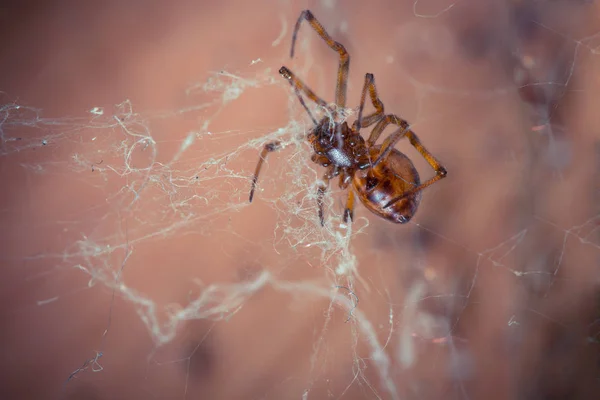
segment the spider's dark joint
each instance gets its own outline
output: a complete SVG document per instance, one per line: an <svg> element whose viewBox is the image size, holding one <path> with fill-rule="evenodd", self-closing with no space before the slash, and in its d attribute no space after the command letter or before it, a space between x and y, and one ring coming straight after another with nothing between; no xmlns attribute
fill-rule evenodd
<svg viewBox="0 0 600 400"><path fill-rule="evenodd" d="M343 218L345 222L354 218L354 194L358 196L363 205L376 215L394 223L408 223L417 211L423 190L447 175L447 170L421 143L408 122L394 114L386 114L376 88L374 74L366 73L357 118L351 127L342 117L345 109L350 57L343 45L333 40L310 11L305 9L300 15L293 30L290 54L293 58L298 31L303 20L307 21L319 36L339 57L335 97L335 104L330 105L315 93L286 67L282 66L279 72L292 86L300 102L313 120L314 126L305 137L313 149L312 161L327 169L317 191L318 214L320 222L324 226L323 198L332 178L339 177L339 185L342 190L348 189L348 196ZM404 137L416 149L437 174L423 183L411 160L394 147ZM254 175L249 199L252 200L260 171L268 153L278 150L281 146L278 141L267 143L262 150ZM320 121L316 121L306 103L306 98L326 111ZM398 128L378 145L378 140L388 125L394 125ZM375 110L367 115L362 115L368 98ZM361 135L360 129L373 127L366 141Z"/></svg>
<svg viewBox="0 0 600 400"><path fill-rule="evenodd" d="M283 66L282 66L279 71L279 75L280 73L285 79L290 80L291 80L292 76L291 72L287 67Z"/></svg>
<svg viewBox="0 0 600 400"><path fill-rule="evenodd" d="M346 208L344 212L344 214L343 219L344 223L352 222L353 220L353 211L347 208Z"/></svg>
<svg viewBox="0 0 600 400"><path fill-rule="evenodd" d="M281 147L280 142L272 142L265 144L265 148L268 152L272 152L277 150Z"/></svg>

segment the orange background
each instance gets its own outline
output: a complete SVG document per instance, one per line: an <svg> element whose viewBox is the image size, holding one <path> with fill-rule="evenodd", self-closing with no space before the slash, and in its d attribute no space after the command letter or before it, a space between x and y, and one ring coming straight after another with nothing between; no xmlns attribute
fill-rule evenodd
<svg viewBox="0 0 600 400"><path fill-rule="evenodd" d="M598 140L598 5L590 2L485 1L317 2L251 1L52 2L4 5L1 10L0 88L4 102L0 141L2 278L0 282L1 354L0 391L9 399L262 399L489 398L593 398L598 388L599 149ZM385 109L407 119L424 143L449 171L448 177L425 191L417 216L408 225L394 225L377 218L358 203L351 241L334 242L346 232L339 227L344 195L333 184L326 230L319 228L312 189L323 172L309 164L310 150L292 139L308 121L277 70L285 63L327 101L333 101L336 57L306 25L301 28L295 60L288 58L293 24L303 8L310 8L325 27L352 55L347 106L357 107L365 72L373 72ZM279 128L288 146L268 158L254 203L247 203L250 180L263 141L276 136ZM432 173L407 142L397 145L413 159L423 178ZM223 98L232 82L244 91L225 105ZM356 255L355 269L341 273L335 269ZM186 138L195 140L182 151Z"/></svg>

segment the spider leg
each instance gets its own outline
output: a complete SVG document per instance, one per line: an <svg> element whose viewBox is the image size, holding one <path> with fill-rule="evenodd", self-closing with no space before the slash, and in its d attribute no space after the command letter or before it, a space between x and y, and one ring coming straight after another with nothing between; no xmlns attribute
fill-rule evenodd
<svg viewBox="0 0 600 400"><path fill-rule="evenodd" d="M367 147L373 147L387 126L391 124L394 124L400 127L399 131L403 133L405 131L409 130L409 124L404 120L392 114L384 115L377 121L378 123L373 129L367 141Z"/></svg>
<svg viewBox="0 0 600 400"><path fill-rule="evenodd" d="M302 93L306 96L312 101L324 108L329 109L328 104L317 95L305 84L292 72L286 67L282 66L279 71L279 72L285 79L289 81L290 85L294 88L295 93L298 98L300 102L311 118L316 127L318 123L307 106L301 94Z"/></svg>
<svg viewBox="0 0 600 400"><path fill-rule="evenodd" d="M330 48L338 53L340 58L337 76L336 93L336 105L341 108L345 107L346 103L347 83L349 68L350 57L344 46L332 39L321 24L309 10L303 10L296 23L292 38L292 42L290 55L293 59L294 54L294 50L298 32L300 28L301 22L305 19L317 33L327 44Z"/></svg>
<svg viewBox="0 0 600 400"><path fill-rule="evenodd" d="M379 164L392 150L397 142L405 136L411 131L408 122L392 114L388 114L381 119L373 129L367 142L368 147L374 146L384 130L392 123L400 128L395 131L386 138L382 144L380 153L373 165ZM424 156L430 164L431 164L430 160ZM424 155L420 150L419 152ZM434 158L430 155L431 158Z"/></svg>
<svg viewBox="0 0 600 400"><path fill-rule="evenodd" d="M333 165L328 168L326 172L322 178L323 184L319 185L317 192L317 197L318 213L321 225L324 226L324 217L323 200L331 179L339 174L339 168Z"/></svg>
<svg viewBox="0 0 600 400"><path fill-rule="evenodd" d="M256 167L252 182L251 189L249 196L249 202L252 202L254 193L256 186L259 174L261 170L263 164L267 157L268 153L276 151L281 148L281 143L278 141L272 141L264 145L263 149L260 154L259 160Z"/></svg>
<svg viewBox="0 0 600 400"><path fill-rule="evenodd" d="M354 193L351 187L348 191L348 198L346 201L346 207L344 210L344 222L348 222L349 218L351 222L354 215ZM342 170L340 174L340 189L345 190L349 187L352 182L352 175L346 170Z"/></svg>
<svg viewBox="0 0 600 400"><path fill-rule="evenodd" d="M282 66L279 71L282 76L290 82L291 86L295 89L296 93L305 107L306 108L302 98L300 97L300 93L302 93L306 96L312 101L324 108L329 109L328 104L311 90L307 85L303 82L292 72L286 67Z"/></svg>
<svg viewBox="0 0 600 400"><path fill-rule="evenodd" d="M390 123L401 127L385 139L382 145L381 150L373 166L377 165L388 156L399 140L405 137L409 139L411 145L421 154L436 173L434 177L417 186L388 202L384 207L385 209L405 197L420 191L438 181L447 175L447 170L422 144L418 137L410 128L408 122L392 114L387 114L375 127L371 135L378 137L381 133Z"/></svg>
<svg viewBox="0 0 600 400"><path fill-rule="evenodd" d="M314 125L317 126L318 122L315 118L310 110L306 104L297 87L294 87L294 89L295 93L299 100L301 104L310 117ZM291 82L290 80L290 84L292 84Z"/></svg>
<svg viewBox="0 0 600 400"><path fill-rule="evenodd" d="M362 92L358 115L357 119L354 123L353 129L357 131L362 128L367 127L380 120L384 114L384 106L378 96L374 80L374 75L368 72L365 76L365 80ZM369 90L371 101L376 110L375 112L363 118L363 111L366 99L366 94Z"/></svg>
<svg viewBox="0 0 600 400"><path fill-rule="evenodd" d="M353 220L354 208L354 193L352 189L350 189L348 195L343 219L344 223L347 223L348 221L352 222Z"/></svg>
<svg viewBox="0 0 600 400"><path fill-rule="evenodd" d="M349 190L346 205L344 212L343 220L345 223L349 221L347 220L353 221L354 201L354 193L351 187ZM346 170L342 170L340 174L339 181L339 186L342 190L346 190L350 185L352 181L352 175Z"/></svg>
<svg viewBox="0 0 600 400"><path fill-rule="evenodd" d="M329 178L326 173L323 178L324 184L320 185L317 192L317 196L318 214L321 225L322 226L324 226L324 218L323 201L327 188L329 184Z"/></svg>

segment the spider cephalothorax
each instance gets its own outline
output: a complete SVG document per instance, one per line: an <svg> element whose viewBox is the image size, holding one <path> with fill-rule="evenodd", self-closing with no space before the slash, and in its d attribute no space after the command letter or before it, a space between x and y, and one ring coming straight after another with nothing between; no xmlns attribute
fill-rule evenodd
<svg viewBox="0 0 600 400"><path fill-rule="evenodd" d="M325 168L333 164L335 170L339 173L338 170L361 169L369 168L370 162L369 155L364 140L359 132L354 131L348 127L347 123L335 124L328 118L323 118L319 124L307 135L307 139L312 146L315 153L311 159Z"/></svg>
<svg viewBox="0 0 600 400"><path fill-rule="evenodd" d="M309 10L305 10L301 14L296 24L292 39L291 56L293 57L296 38L302 21L306 20L326 43L331 48L339 53L340 59L337 78L335 107L331 107L299 79L284 65L278 72L290 82L303 106L309 114L315 126L306 136L313 149L312 161L328 169L323 177L323 183L319 186L317 199L321 224L324 225L323 208L323 197L331 179L338 177L340 189L347 189L351 183L354 189L349 191L343 220L352 219L354 206L354 191L365 207L377 215L395 223L406 223L414 216L420 202L422 190L446 176L446 170L422 144L407 122L394 114L385 114L383 104L377 94L373 74L366 73L357 119L350 128L345 120L337 121L337 110L344 110L346 103L346 94L349 65L349 56L344 46L332 39ZM412 161L394 147L401 138L406 138L426 160L436 172L435 176L422 183ZM280 149L280 143L276 141L265 144L256 167L249 199L251 203L262 165L268 153ZM302 94L328 112L319 122L315 119L305 103ZM379 146L375 144L388 125L395 125L399 128L388 136ZM362 116L366 98L368 90L375 111L367 116ZM360 129L375 125L366 142L360 134Z"/></svg>

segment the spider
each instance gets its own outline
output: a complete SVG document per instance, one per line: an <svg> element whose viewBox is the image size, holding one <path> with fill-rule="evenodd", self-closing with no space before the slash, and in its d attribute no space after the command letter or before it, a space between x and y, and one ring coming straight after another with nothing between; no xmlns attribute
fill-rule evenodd
<svg viewBox="0 0 600 400"><path fill-rule="evenodd" d="M307 134L306 138L314 150L311 160L327 169L318 188L317 198L319 222L324 226L323 200L330 181L339 176L339 186L343 191L352 184L354 190L349 189L343 219L345 223L353 219L354 207L354 192L366 208L378 216L395 223L407 223L415 214L421 199L421 191L446 176L448 172L422 144L407 122L394 114L385 114L383 104L378 95L373 74L366 73L357 119L350 128L342 114L346 106L346 96L350 57L344 46L332 39L310 10L303 10L297 20L293 34L290 55L293 59L296 39L302 21L306 20L331 49L340 54L334 105L330 105L320 98L291 71L283 65L278 72L292 85L300 102L312 119L314 126ZM393 147L404 137L410 142L436 172L434 177L421 184L418 172L409 158ZM273 141L265 144L260 154L253 178L249 198L251 203L261 168L268 154L281 149L281 142ZM320 121L316 120L305 103L302 94L327 111ZM390 124L399 127L379 145L375 145L383 131ZM367 90L375 110L372 114L363 116ZM360 133L360 129L375 125L366 142Z"/></svg>

